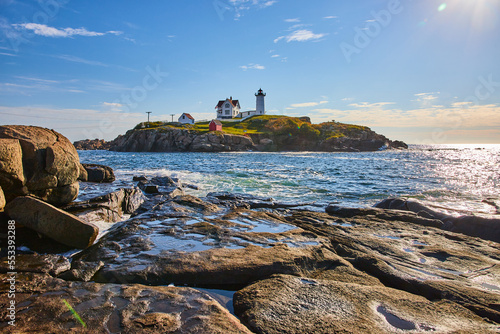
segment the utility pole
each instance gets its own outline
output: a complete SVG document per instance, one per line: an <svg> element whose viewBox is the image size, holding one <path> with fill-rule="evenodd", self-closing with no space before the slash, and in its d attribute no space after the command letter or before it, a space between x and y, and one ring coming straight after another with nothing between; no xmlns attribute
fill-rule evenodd
<svg viewBox="0 0 500 334"><path fill-rule="evenodd" d="M172 124L174 122L174 118L175 114L170 114L172 118Z"/></svg>
<svg viewBox="0 0 500 334"><path fill-rule="evenodd" d="M148 129L150 125L149 123L150 119L150 114L153 112L149 111L145 113L149 114L148 115Z"/></svg>

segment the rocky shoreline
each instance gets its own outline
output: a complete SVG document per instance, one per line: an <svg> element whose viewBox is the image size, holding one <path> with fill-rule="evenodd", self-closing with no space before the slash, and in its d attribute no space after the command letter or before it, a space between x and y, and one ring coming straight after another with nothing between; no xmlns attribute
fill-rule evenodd
<svg viewBox="0 0 500 334"><path fill-rule="evenodd" d="M169 123L165 126L154 128L135 128L109 142L97 139L91 140L87 139L75 142L75 147L80 150L107 150L123 152L217 152L240 151L303 151L332 152L354 152L375 151L383 149L405 149L409 147L403 142L390 140L384 136L376 133L369 128L332 122L324 123L312 126L309 118L295 118L283 116L275 116L278 118L248 120L243 122L254 122L246 125L250 128L259 128L261 132L251 132L240 135L216 131L209 132L196 130L176 123ZM317 126L320 130L313 127Z"/></svg>
<svg viewBox="0 0 500 334"><path fill-rule="evenodd" d="M39 251L29 238L18 240L22 254L18 255L17 282L18 322L15 331L42 332L50 328L99 333L106 329L110 332L189 332L250 333L361 332L384 333L412 330L419 332L446 332L493 333L500 330L500 251L497 243L443 229L443 221L422 213L390 209L353 209L330 206L322 213L276 203L270 199L216 192L201 199L185 194L183 187L162 188L158 193L145 195L139 188L123 190L105 197L66 206L66 210L88 221L105 220L114 224L104 236L93 245L69 257L63 255L65 247L57 245L54 251ZM233 294L234 314L230 313L212 297L199 288L228 290ZM60 297L71 304L86 323L85 331L70 312L60 306ZM7 273L6 258L2 258L0 270ZM44 248L57 242L43 237ZM2 293L0 305L7 307L7 295ZM132 214L132 218L120 222L125 213ZM6 276L2 282L2 292L6 291ZM2 331L16 332L4 325ZM0 317L4 321L7 315L4 311Z"/></svg>
<svg viewBox="0 0 500 334"><path fill-rule="evenodd" d="M500 331L500 220L472 216L454 217L430 210L417 202L391 198L372 208L348 208L331 205L318 212L307 210L308 203L280 203L268 198L222 192L196 197L189 194L191 189L196 187L168 177L147 178L139 175L133 179L137 187L117 190L106 195L78 202L68 202L56 208L29 195L12 198L6 191L6 212L0 213L1 238L0 327L4 333L66 333L406 333L496 333ZM16 219L15 327L9 325L13 315L9 312L12 271L7 252L9 222ZM56 242L61 214L99 230L97 241L76 231ZM80 181L91 174L93 182L112 182L111 171L103 166L78 167ZM54 216L46 222L57 226L44 230L37 224L47 212ZM91 240L89 245L69 243L69 238Z"/></svg>

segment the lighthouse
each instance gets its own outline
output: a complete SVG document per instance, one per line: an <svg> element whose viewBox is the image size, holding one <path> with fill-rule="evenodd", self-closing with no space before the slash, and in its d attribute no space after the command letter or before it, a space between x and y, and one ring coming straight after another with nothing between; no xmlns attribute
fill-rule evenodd
<svg viewBox="0 0 500 334"><path fill-rule="evenodd" d="M263 93L262 89L260 89L259 88L258 93L255 94L256 98L256 115L264 115L265 113L265 104L264 99L266 95L267 94Z"/></svg>

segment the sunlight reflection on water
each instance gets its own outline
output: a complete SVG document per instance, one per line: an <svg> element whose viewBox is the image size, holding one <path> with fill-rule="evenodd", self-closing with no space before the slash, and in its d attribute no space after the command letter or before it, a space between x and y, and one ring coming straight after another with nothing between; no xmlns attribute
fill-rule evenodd
<svg viewBox="0 0 500 334"><path fill-rule="evenodd" d="M391 150L378 152L348 153L287 152L281 153L246 152L230 153L128 153L100 151L79 151L82 162L97 162L111 166L115 171L120 187L133 184L132 177L138 175L167 175L178 178L183 182L199 185L200 190L188 190L191 194L201 196L214 191L242 192L260 196L271 197L278 201L291 202L314 202L325 205L332 202L347 206L370 206L388 197L405 196L420 200L439 208L450 208L454 210L490 214L496 213L495 202L500 203L498 192L499 182L500 145L446 145L420 146L412 145L409 150ZM82 193L96 191L100 185L88 185Z"/></svg>

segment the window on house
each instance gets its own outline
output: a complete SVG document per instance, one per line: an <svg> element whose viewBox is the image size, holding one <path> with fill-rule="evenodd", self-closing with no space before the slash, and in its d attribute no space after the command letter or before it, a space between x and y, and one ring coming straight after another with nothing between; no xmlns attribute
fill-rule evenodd
<svg viewBox="0 0 500 334"><path fill-rule="evenodd" d="M228 108L230 107L230 104L228 103L226 103L225 107Z"/></svg>
<svg viewBox="0 0 500 334"><path fill-rule="evenodd" d="M225 114L228 115L230 115L230 111L228 110L226 110Z"/></svg>

